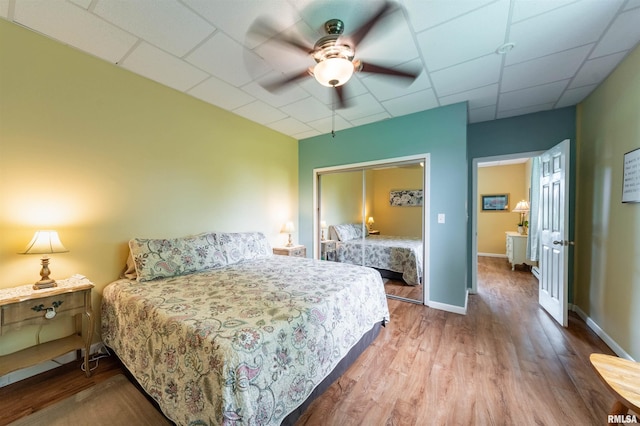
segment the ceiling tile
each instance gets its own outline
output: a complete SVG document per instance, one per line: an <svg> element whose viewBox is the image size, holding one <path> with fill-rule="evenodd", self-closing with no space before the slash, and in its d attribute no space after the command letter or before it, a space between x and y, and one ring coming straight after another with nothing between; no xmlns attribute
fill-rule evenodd
<svg viewBox="0 0 640 426"><path fill-rule="evenodd" d="M596 46L590 57L593 58L606 55L612 53L631 49L636 45L640 35L640 8L621 13L615 20L612 27L608 29L604 36Z"/></svg>
<svg viewBox="0 0 640 426"><path fill-rule="evenodd" d="M383 112L367 116L357 119L351 120L351 122L354 126L358 126L375 122L384 120L392 117L385 111L386 112Z"/></svg>
<svg viewBox="0 0 640 426"><path fill-rule="evenodd" d="M537 0L521 0L513 2L512 22L516 23L517 22L534 17L534 16L542 14L576 1L577 0L555 0L551 1Z"/></svg>
<svg viewBox="0 0 640 426"><path fill-rule="evenodd" d="M277 37L266 41L253 49L254 52L262 58L275 70L285 75L296 74L314 66L316 62L312 58L309 54L299 48L295 48L288 44L283 42ZM304 22L300 22L293 27L282 32L285 37L290 37L302 43L311 51L315 42L315 38L311 38L307 39L300 35L300 28L308 28ZM306 32L312 32L309 28Z"/></svg>
<svg viewBox="0 0 640 426"><path fill-rule="evenodd" d="M306 123L310 126L322 133L327 133L333 130L343 130L354 126L336 113L336 117L328 117L321 119L308 122Z"/></svg>
<svg viewBox="0 0 640 426"><path fill-rule="evenodd" d="M440 97L440 105L447 105L467 101L469 102L469 109L476 109L488 106L493 106L494 110L498 100L498 84L492 84L490 85L467 91L448 96Z"/></svg>
<svg viewBox="0 0 640 426"><path fill-rule="evenodd" d="M66 2L55 2L48 0L32 0L15 3L14 20L28 28L32 28L53 38L111 62L116 63L132 48L137 41L135 37L76 6Z"/></svg>
<svg viewBox="0 0 640 426"><path fill-rule="evenodd" d="M228 110L233 110L237 108L250 103L256 99L244 91L214 77L210 78L192 88L188 93L195 97Z"/></svg>
<svg viewBox="0 0 640 426"><path fill-rule="evenodd" d="M247 84L257 76L263 75L270 70L264 61L252 52L243 48L236 42L223 33L217 33L212 37L187 56L186 60L215 76L237 87ZM219 63L225 63L222 68Z"/></svg>
<svg viewBox="0 0 640 426"><path fill-rule="evenodd" d="M331 116L331 109L312 96L282 107L281 110L296 119L303 122L308 122Z"/></svg>
<svg viewBox="0 0 640 426"><path fill-rule="evenodd" d="M278 109L271 106L264 102L258 100L256 101L233 110L233 112L244 117L261 124L267 124L281 120L287 117L288 115Z"/></svg>
<svg viewBox="0 0 640 426"><path fill-rule="evenodd" d="M353 105L348 108L338 110L338 113L347 120L351 121L371 115L380 113L385 111L378 101L370 94L368 93L355 97L349 102Z"/></svg>
<svg viewBox="0 0 640 426"><path fill-rule="evenodd" d="M313 129L305 124L291 117L289 117L284 119L268 124L268 127L285 134L295 134L309 131Z"/></svg>
<svg viewBox="0 0 640 426"><path fill-rule="evenodd" d="M312 137L318 136L322 134L323 134L323 132L319 132L316 130L308 130L310 131L305 131L300 133L294 134L291 136L297 140L301 140Z"/></svg>
<svg viewBox="0 0 640 426"><path fill-rule="evenodd" d="M365 62L389 67L400 63L404 63L419 57L419 53L402 11L399 10L384 18L381 24L374 26L365 39L359 45L355 46L355 57ZM349 33L347 28L345 38L349 44L353 44L349 39Z"/></svg>
<svg viewBox="0 0 640 426"><path fill-rule="evenodd" d="M571 78L577 71L589 53L593 45L588 45L553 54L529 61L505 67L503 71L501 89L502 92L507 92L560 80Z"/></svg>
<svg viewBox="0 0 640 426"><path fill-rule="evenodd" d="M502 59L499 55L491 54L490 55L439 71L430 73L434 89L439 96L444 96L467 91L492 84L498 83L500 76L500 70Z"/></svg>
<svg viewBox="0 0 640 426"><path fill-rule="evenodd" d="M492 120L496 118L496 105L487 106L468 110L468 114L469 122L474 123Z"/></svg>
<svg viewBox="0 0 640 426"><path fill-rule="evenodd" d="M300 18L291 7L287 0L271 0L267 1L245 0L233 0L234 7L222 7L219 1L185 0L181 1L186 4L212 24L237 42L242 43L247 42L249 48L255 47L259 39L254 38L247 38L247 33L254 22L257 18L268 19L276 28L285 29L295 24ZM265 41L261 38L260 42Z"/></svg>
<svg viewBox="0 0 640 426"><path fill-rule="evenodd" d="M577 73L568 88L574 88L599 83L607 77L625 56L627 52L618 53L586 61Z"/></svg>
<svg viewBox="0 0 640 426"><path fill-rule="evenodd" d="M429 71L438 70L494 52L504 41L509 8L509 1L501 0L428 30L418 33L417 38Z"/></svg>
<svg viewBox="0 0 640 426"><path fill-rule="evenodd" d="M142 42L131 52L121 64L122 67L158 82L181 91L185 91L207 78L208 74L189 64L149 44Z"/></svg>
<svg viewBox="0 0 640 426"><path fill-rule="evenodd" d="M510 26L509 41L515 43L516 47L506 55L506 64L509 65L595 42L598 40L617 11L622 0L581 0L517 23Z"/></svg>
<svg viewBox="0 0 640 426"><path fill-rule="evenodd" d="M430 82L426 73L422 71L414 81L404 78L396 78L384 75L376 74L363 74L362 82L371 93L380 101L391 99L408 94L412 92L421 91L430 88ZM421 61L411 61L406 69L420 69ZM397 67L396 68L401 69L404 67Z"/></svg>
<svg viewBox="0 0 640 426"><path fill-rule="evenodd" d="M555 106L557 108L575 105L584 100L597 86L596 84L588 86L583 86L578 88L566 90L561 97Z"/></svg>
<svg viewBox="0 0 640 426"><path fill-rule="evenodd" d="M304 90L294 83L272 93L264 88L257 82L254 81L242 87L244 91L265 102L276 107L280 107L297 101L309 97L309 93ZM265 79L269 79L269 75L267 75Z"/></svg>
<svg viewBox="0 0 640 426"><path fill-rule="evenodd" d="M501 111L497 112L497 118L499 119L527 114L548 110L553 108L553 103L546 103L544 104L532 105L527 107L519 108L511 110Z"/></svg>
<svg viewBox="0 0 640 426"><path fill-rule="evenodd" d="M417 112L434 108L439 106L438 101L430 88L419 92L416 92L382 102L383 107L394 117L405 115Z"/></svg>
<svg viewBox="0 0 640 426"><path fill-rule="evenodd" d="M173 0L166 0L162 1L152 0L121 1L99 0L93 10L95 14L145 40L150 43L179 57L184 55L200 43L214 31L215 27L177 1Z"/></svg>
<svg viewBox="0 0 640 426"><path fill-rule="evenodd" d="M570 80L565 80L534 87L500 94L499 96L498 111L501 112L509 110L520 109L543 104L555 103L559 98Z"/></svg>
<svg viewBox="0 0 640 426"><path fill-rule="evenodd" d="M454 19L490 3L495 0L465 0L449 1L417 0L403 0L416 33Z"/></svg>

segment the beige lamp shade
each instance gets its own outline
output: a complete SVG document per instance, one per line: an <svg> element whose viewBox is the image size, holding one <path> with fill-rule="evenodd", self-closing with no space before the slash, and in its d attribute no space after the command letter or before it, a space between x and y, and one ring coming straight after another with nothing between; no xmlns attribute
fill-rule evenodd
<svg viewBox="0 0 640 426"><path fill-rule="evenodd" d="M522 200L518 202L516 206L512 211L512 212L525 213L529 211L530 209L529 203L527 201L523 200Z"/></svg>
<svg viewBox="0 0 640 426"><path fill-rule="evenodd" d="M42 254L63 253L68 251L61 242L57 231L51 230L39 230L41 231L36 231L32 239L21 254Z"/></svg>
<svg viewBox="0 0 640 426"><path fill-rule="evenodd" d="M50 277L49 260L48 254L57 253L63 253L68 251L61 242L57 232L53 230L42 230L40 231L36 231L32 239L25 249L25 250L19 254L42 254L41 263L42 268L40 272L41 280L35 283L33 287L36 290L54 287L58 284Z"/></svg>

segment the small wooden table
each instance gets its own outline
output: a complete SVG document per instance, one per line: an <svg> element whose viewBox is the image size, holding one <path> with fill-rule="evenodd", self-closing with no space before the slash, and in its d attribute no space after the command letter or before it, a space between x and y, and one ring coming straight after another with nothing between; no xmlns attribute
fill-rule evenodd
<svg viewBox="0 0 640 426"><path fill-rule="evenodd" d="M595 370L603 381L616 395L617 400L612 407L610 415L626 415L630 409L640 416L640 363L623 359L615 356L594 353L590 355L590 361Z"/></svg>
<svg viewBox="0 0 640 426"><path fill-rule="evenodd" d="M61 317L75 317L75 331L72 335L41 343L39 339L39 329L36 335L36 345L0 357L0 377L13 371L32 366L48 360L54 359L71 351L84 349L85 374L88 378L91 373L88 365L90 348L93 332L93 316L91 304L91 291L94 286L85 276L75 275L67 279L58 280L56 287L34 290L32 284L0 290L0 336L4 336L8 332L19 329L28 325L37 325L42 326ZM80 317L86 317L86 336L83 332L83 325Z"/></svg>

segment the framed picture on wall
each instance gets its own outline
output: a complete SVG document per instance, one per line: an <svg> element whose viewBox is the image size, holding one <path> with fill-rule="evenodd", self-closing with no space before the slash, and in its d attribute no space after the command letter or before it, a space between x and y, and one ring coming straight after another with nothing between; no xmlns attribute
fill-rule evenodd
<svg viewBox="0 0 640 426"><path fill-rule="evenodd" d="M509 194L492 194L488 195L481 195L481 207L482 211L509 211Z"/></svg>

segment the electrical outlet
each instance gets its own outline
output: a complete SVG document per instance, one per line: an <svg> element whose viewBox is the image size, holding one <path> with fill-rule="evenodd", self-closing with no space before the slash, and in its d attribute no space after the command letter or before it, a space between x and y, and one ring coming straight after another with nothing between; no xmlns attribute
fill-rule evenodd
<svg viewBox="0 0 640 426"><path fill-rule="evenodd" d="M441 213L437 217L439 225L440 224L444 224L445 222L445 214Z"/></svg>

